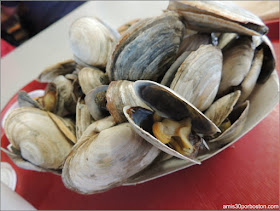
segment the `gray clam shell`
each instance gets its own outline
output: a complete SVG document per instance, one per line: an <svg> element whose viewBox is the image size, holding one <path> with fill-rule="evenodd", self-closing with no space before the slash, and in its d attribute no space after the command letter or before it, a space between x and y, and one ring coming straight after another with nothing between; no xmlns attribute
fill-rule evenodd
<svg viewBox="0 0 280 211"><path fill-rule="evenodd" d="M110 80L133 80L131 81L142 79L157 80L157 78L165 73L174 60L183 35L184 27L177 14L173 12L168 12L156 18L140 21L134 25L121 37L120 41L116 44L111 56L106 67L106 71L108 74Z"/></svg>

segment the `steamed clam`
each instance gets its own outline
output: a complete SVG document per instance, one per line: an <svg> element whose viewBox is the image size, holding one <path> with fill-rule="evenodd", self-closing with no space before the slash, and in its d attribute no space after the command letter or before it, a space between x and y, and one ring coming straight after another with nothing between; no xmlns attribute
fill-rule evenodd
<svg viewBox="0 0 280 211"><path fill-rule="evenodd" d="M85 194L98 193L119 185L126 181L131 176L148 166L156 157L160 151L145 141L132 130L131 126L127 122L104 130L99 133L89 137L82 138L73 149L67 158L65 162L62 174L62 179L65 186L72 190Z"/></svg>
<svg viewBox="0 0 280 211"><path fill-rule="evenodd" d="M275 56L269 40L265 35L267 28L257 17L236 7L229 7L221 2L210 2L172 1L162 15L137 21L124 27L121 38L114 30L97 18L85 17L74 22L71 26L69 36L74 59L54 65L43 72L38 79L49 83L45 91L45 95L35 100L30 98L23 92L19 93L20 105L39 108L23 108L26 112L15 111L18 118L23 115L30 115L35 119L44 118L44 124L52 124L41 132L36 131L39 126L32 123L26 130L17 131L25 126L24 121L8 121L4 131L12 144L5 150L17 165L34 170L59 172L63 167L62 180L66 187L79 193L88 194L100 192L124 184L133 184L149 180L203 161L215 155L233 143L251 127L247 122L253 123L251 109L256 107L257 94L267 85L266 80L271 80L270 75L275 67ZM55 150L65 150L58 164L46 165L38 159L31 160L40 153L26 150L26 138L21 142L14 139L16 132L24 132L21 137L26 137L31 134L44 137L55 132L47 132L54 129L68 146L53 150L46 159L48 163L54 159L52 153L61 154ZM49 148L56 144L50 141ZM13 124L24 124L14 128Z"/></svg>
<svg viewBox="0 0 280 211"><path fill-rule="evenodd" d="M167 12L158 17L140 21L130 27L123 35L120 40L116 45L109 59L106 69L110 80L131 80L133 81L141 79L156 80L166 72L169 67L174 61L182 39L183 33L185 28L178 15L173 12Z"/></svg>
<svg viewBox="0 0 280 211"><path fill-rule="evenodd" d="M4 127L5 133L7 137L12 145L13 149L19 153L17 157L15 152L14 155L10 156L13 161L13 157L18 160L22 157L21 162L15 162L21 164L27 161L30 163L29 166L35 166L34 169L57 170L61 169L63 165L64 160L72 148L73 144L64 134L57 126L57 125L50 117L47 112L41 110L36 108L22 107L14 110L9 114L6 120ZM27 164L23 164L24 166Z"/></svg>
<svg viewBox="0 0 280 211"><path fill-rule="evenodd" d="M182 159L189 160L198 163L200 163L193 159L204 142L199 135L209 135L221 131L214 124L196 108L183 98L179 96L174 92L166 87L151 81L138 81L134 83L135 91L139 98L156 112L156 114L166 119L161 122L151 123L153 120L153 112L144 111L141 107L124 107L124 113L126 117L132 125L136 132L149 142L167 153ZM154 134L156 138L152 135L149 128L152 124ZM172 149L164 144L169 143L177 150ZM139 112L147 116L143 118ZM164 137L169 136L168 139Z"/></svg>
<svg viewBox="0 0 280 211"><path fill-rule="evenodd" d="M75 61L80 64L84 66L93 66L104 67L106 66L108 57L114 43L118 40L119 36L118 32L113 29L99 19L92 17L82 17L74 22L71 26L69 31L70 45L74 55Z"/></svg>

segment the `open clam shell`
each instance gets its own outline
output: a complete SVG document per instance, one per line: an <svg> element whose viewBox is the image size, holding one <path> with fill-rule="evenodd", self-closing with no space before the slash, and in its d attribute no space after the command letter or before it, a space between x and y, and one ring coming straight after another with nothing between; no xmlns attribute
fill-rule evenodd
<svg viewBox="0 0 280 211"><path fill-rule="evenodd" d="M197 159L202 162L213 157L214 156L225 150L236 142L243 136L247 133L254 127L271 112L274 108L279 102L279 94L277 90L279 89L279 79L275 70L269 78L266 83L262 84L257 84L253 92L249 97L250 103L250 108L244 126L231 142L219 148L217 148L203 155L198 155ZM184 169L196 164L192 162L180 159L175 158L177 157L173 157L166 160L155 162L140 172L134 175L128 179L124 185L134 185L142 183L164 176L183 169ZM263 102L269 102L264 106Z"/></svg>
<svg viewBox="0 0 280 211"><path fill-rule="evenodd" d="M62 173L62 179L65 186L77 192L85 194L90 194L104 191L122 184L126 181L128 177L132 176L146 167L156 158L160 151L145 141L133 131L129 123L125 123L103 130L98 134L92 136L88 139L80 140L66 159Z"/></svg>
<svg viewBox="0 0 280 211"><path fill-rule="evenodd" d="M41 82L52 82L57 76L61 75L65 75L73 72L74 71L75 71L77 64L74 60L70 59L48 67L38 76L37 80Z"/></svg>
<svg viewBox="0 0 280 211"><path fill-rule="evenodd" d="M121 80L117 81L112 81L109 86L106 94L107 104L106 106L111 115L113 116L116 122L121 123L126 121L126 119L123 113L123 109L126 105L137 106L148 108L137 96L134 90L133 86L134 82L124 80Z"/></svg>
<svg viewBox="0 0 280 211"><path fill-rule="evenodd" d="M235 32L240 34L253 35L265 34L268 30L267 26L263 23L261 19L252 13L242 8L231 2L213 1L170 1L168 8L170 10L174 10L182 14L185 20L187 27L194 29L192 30L211 32Z"/></svg>
<svg viewBox="0 0 280 211"><path fill-rule="evenodd" d="M154 146L168 154L184 160L190 161L197 164L201 164L200 161L191 158L184 155L169 147L156 138L148 132L146 131L138 125L134 119L133 114L134 109L135 111L135 107L127 106L126 105L123 109L123 111L127 119L132 126L135 132L143 138Z"/></svg>
<svg viewBox="0 0 280 211"><path fill-rule="evenodd" d="M174 120L179 121L188 117L192 118L192 127L195 132L206 135L209 134L213 134L220 131L214 123L212 122L201 112L193 105L178 94L172 90L167 87L152 81L140 80L134 82L134 86L135 92L139 98L153 110L157 112L160 116Z"/></svg>
<svg viewBox="0 0 280 211"><path fill-rule="evenodd" d="M161 116L178 121L190 117L192 124L192 129L198 133L203 134L213 134L220 131L214 123L213 123L197 109L191 104L185 100L168 88L155 82L149 81L143 81L139 80L134 83L134 87L135 91L139 98L149 106L156 112ZM181 154L164 144L159 140L139 126L136 119L134 119L133 114L135 107L125 106L123 110L126 117L133 127L136 132L146 140L163 151L167 153L176 157L196 163L200 163L200 162L187 156Z"/></svg>
<svg viewBox="0 0 280 211"><path fill-rule="evenodd" d="M238 90L234 92L224 96L217 100L209 107L205 113L205 114L215 125L219 127L232 111L239 98L241 94L241 92L242 91Z"/></svg>
<svg viewBox="0 0 280 211"><path fill-rule="evenodd" d="M226 144L230 142L236 138L243 128L246 121L249 110L249 106L250 104L248 100L242 104L238 106L230 113L228 117L233 123L231 126L220 135L216 138L209 141L210 142L220 142L220 144Z"/></svg>

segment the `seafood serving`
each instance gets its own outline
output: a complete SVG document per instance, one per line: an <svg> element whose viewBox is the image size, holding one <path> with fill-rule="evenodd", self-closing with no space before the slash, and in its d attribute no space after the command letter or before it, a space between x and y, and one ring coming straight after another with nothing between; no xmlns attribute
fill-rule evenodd
<svg viewBox="0 0 280 211"><path fill-rule="evenodd" d="M53 65L42 71L36 80L48 83L43 96L33 99L24 90L18 93L19 108L12 110L5 121L4 130L10 144L7 149L1 148L18 167L29 170L49 172L60 175L65 186L71 190L83 194L92 194L105 191L116 186L137 184L202 162L230 146L252 127L245 130L250 109L254 107L253 96L258 94L261 86L269 81L275 68L275 54L270 41L266 35L268 28L257 16L231 3L217 1L170 1L168 8L157 17L133 20L116 30L96 17L82 17L73 22L69 30L69 42L74 58Z"/></svg>

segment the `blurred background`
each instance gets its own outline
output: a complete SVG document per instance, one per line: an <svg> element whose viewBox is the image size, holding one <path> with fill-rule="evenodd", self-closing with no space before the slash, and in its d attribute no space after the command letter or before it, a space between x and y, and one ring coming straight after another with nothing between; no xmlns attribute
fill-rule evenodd
<svg viewBox="0 0 280 211"><path fill-rule="evenodd" d="M8 50L14 47L18 46L50 25L66 15L84 3L86 1L1 1L1 52L3 47L7 46Z"/></svg>
<svg viewBox="0 0 280 211"><path fill-rule="evenodd" d="M1 56L5 55L16 47L20 45L27 40L72 11L87 1L1 1ZM275 1L235 1L233 2L259 16L263 21L266 21L275 19L279 19L279 0Z"/></svg>

